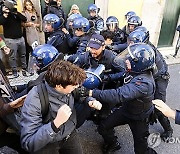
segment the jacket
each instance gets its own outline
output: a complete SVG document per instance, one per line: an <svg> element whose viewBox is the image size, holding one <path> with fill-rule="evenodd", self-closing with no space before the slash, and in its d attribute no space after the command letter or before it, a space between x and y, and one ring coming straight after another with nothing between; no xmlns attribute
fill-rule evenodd
<svg viewBox="0 0 180 154"><path fill-rule="evenodd" d="M49 44L53 46L60 52L66 54L69 52L69 48L66 36L61 30L57 30L53 32L53 34L52 32L48 38L47 44Z"/></svg>
<svg viewBox="0 0 180 154"><path fill-rule="evenodd" d="M6 19L3 15L0 15L0 25L3 25L4 35L5 38L16 39L21 38L23 36L22 29L22 22L26 22L27 21L26 17L19 12L14 13L12 12L11 11Z"/></svg>
<svg viewBox="0 0 180 154"><path fill-rule="evenodd" d="M72 133L76 126L76 115L74 107L74 99L72 95L70 94L67 95L57 92L54 88L50 87L45 81L45 85L46 87L48 92L49 104L49 109L48 114L45 118L45 120L42 119L45 117L42 117L41 110L41 106L39 96L37 90L37 86L33 87L31 91L29 92L27 97L22 108L22 119L20 123L21 125L21 141L22 147L26 150L30 152L34 152L46 146L47 144L61 141L66 137ZM67 122L66 122L58 128L58 132L53 126L52 120L54 120L57 114L58 109L65 104L66 104L72 109L72 113L70 117ZM44 121L46 121L44 124L43 120Z"/></svg>
<svg viewBox="0 0 180 154"><path fill-rule="evenodd" d="M155 84L153 78L151 74L141 74L136 76L130 81L130 82L116 89L104 90L103 91L99 90L93 90L92 97L96 98L99 101L106 103L122 104L123 114L128 117L136 120L138 119L147 118L145 117L141 117L142 114L143 116L148 112L148 115L145 116L149 116L150 112L149 113L148 111L153 108L151 107L153 106L151 100L152 102L154 94L155 88Z"/></svg>

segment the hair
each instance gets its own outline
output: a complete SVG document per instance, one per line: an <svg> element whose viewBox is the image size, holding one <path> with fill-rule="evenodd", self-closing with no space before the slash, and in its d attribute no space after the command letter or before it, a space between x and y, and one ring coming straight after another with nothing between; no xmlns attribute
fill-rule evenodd
<svg viewBox="0 0 180 154"><path fill-rule="evenodd" d="M23 7L23 11L27 10L26 9L26 4L27 2L31 3L32 7L32 12L36 13L37 14L36 10L31 0L24 0Z"/></svg>
<svg viewBox="0 0 180 154"><path fill-rule="evenodd" d="M113 34L115 33L109 30L103 30L102 29L101 34L104 38L105 40L109 39L113 40L115 34Z"/></svg>
<svg viewBox="0 0 180 154"><path fill-rule="evenodd" d="M58 59L50 65L45 75L45 79L48 84L52 87L56 87L56 85L60 85L64 88L69 85L75 85L82 84L86 78L86 74L84 70L77 66L67 61L59 60Z"/></svg>

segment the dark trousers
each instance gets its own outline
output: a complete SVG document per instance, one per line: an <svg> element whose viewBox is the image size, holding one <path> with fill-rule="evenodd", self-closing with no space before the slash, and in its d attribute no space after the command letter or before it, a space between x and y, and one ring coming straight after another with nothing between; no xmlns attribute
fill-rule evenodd
<svg viewBox="0 0 180 154"><path fill-rule="evenodd" d="M89 118L91 115L92 110L91 107L89 107L88 103L84 103L86 102L82 103L75 103L76 115L77 119L77 123L76 128L78 128L83 125L86 120L89 119Z"/></svg>
<svg viewBox="0 0 180 154"><path fill-rule="evenodd" d="M117 138L114 134L114 132L113 128L120 125L128 124L132 132L134 141L134 150L136 154L147 154L145 153L151 154L156 153L153 149L149 148L147 142L147 138L149 134L149 130L148 123L144 120L145 121L139 120L134 120L127 117L122 114L122 108L115 110L106 120L102 121L102 122L98 128L99 133L101 134L104 139L105 143L110 145L114 142L116 142Z"/></svg>
<svg viewBox="0 0 180 154"><path fill-rule="evenodd" d="M82 153L82 148L77 134L76 131L73 131L73 132L67 140L68 141L62 141L46 145L45 147L41 149L36 152L32 153L35 154L82 154L83 152Z"/></svg>
<svg viewBox="0 0 180 154"><path fill-rule="evenodd" d="M156 88L155 92L154 99L159 99L165 102L166 102L166 91L168 84L169 80L161 78L162 77L157 77L159 78L155 79ZM159 110L155 109L155 112L158 117L158 119L160 123L165 131L169 131L172 130L172 127L171 127L169 119L160 112Z"/></svg>

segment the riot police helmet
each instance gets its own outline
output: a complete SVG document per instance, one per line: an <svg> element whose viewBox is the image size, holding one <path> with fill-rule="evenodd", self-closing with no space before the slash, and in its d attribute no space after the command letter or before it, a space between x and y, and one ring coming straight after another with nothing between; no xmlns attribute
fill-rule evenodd
<svg viewBox="0 0 180 154"><path fill-rule="evenodd" d="M127 47L127 49L122 52L118 55L117 56L114 60L115 63L121 67L127 69L126 60L129 60L131 67L129 71L135 73L142 73L146 71L150 70L154 71L156 65L155 64L155 53L151 46L147 44L143 43L136 43L131 45Z"/></svg>
<svg viewBox="0 0 180 154"><path fill-rule="evenodd" d="M118 28L119 27L119 23L118 19L114 16L109 16L106 21L106 25L109 30L114 30Z"/></svg>
<svg viewBox="0 0 180 154"><path fill-rule="evenodd" d="M100 10L97 6L98 5L92 4L91 3L88 7L87 11L90 15L91 12L95 12L97 16L97 14L98 14Z"/></svg>
<svg viewBox="0 0 180 154"><path fill-rule="evenodd" d="M47 44L43 44L45 45L40 45L35 48L32 53L33 61L34 59L34 65L35 63L37 67L41 70L50 65L54 60L58 58L62 59L64 58L62 53L58 52L58 51L54 46Z"/></svg>
<svg viewBox="0 0 180 154"><path fill-rule="evenodd" d="M82 17L82 15L77 13L70 15L67 20L67 28L70 28L72 25L74 20L78 18Z"/></svg>
<svg viewBox="0 0 180 154"><path fill-rule="evenodd" d="M141 43L139 42L144 43L142 42L146 43L147 40L149 35L147 36L145 32L137 30L136 30L132 32L128 35L127 41L128 39L128 44L135 43Z"/></svg>
<svg viewBox="0 0 180 154"><path fill-rule="evenodd" d="M142 26L139 26L135 28L134 31L141 31L145 33L146 37L143 42L147 43L149 40L150 35L149 32L146 27Z"/></svg>
<svg viewBox="0 0 180 154"><path fill-rule="evenodd" d="M101 77L104 70L105 70L105 66L103 64L99 64L96 68L92 67L94 68L90 68L86 70L85 70L87 78L86 79L83 84L84 87L88 89L94 89L99 87L102 82L102 81Z"/></svg>
<svg viewBox="0 0 180 154"><path fill-rule="evenodd" d="M142 24L142 22L139 16L132 16L128 19L127 23L128 21L128 25L135 25L137 28L137 26L141 26Z"/></svg>
<svg viewBox="0 0 180 154"><path fill-rule="evenodd" d="M43 28L45 32L47 31L48 32L47 28L46 30L46 25L50 25L53 29L54 30L58 30L64 23L64 19L63 18L59 18L57 15L53 14L48 14L44 16L43 21Z"/></svg>
<svg viewBox="0 0 180 154"><path fill-rule="evenodd" d="M89 32L88 31L90 28L90 24L88 20L89 19L87 19L83 17L79 17L81 18L77 18L74 20L72 25L73 29L76 29L81 30L85 32Z"/></svg>
<svg viewBox="0 0 180 154"><path fill-rule="evenodd" d="M130 11L126 13L125 16L125 17L127 21L130 17L135 16L136 16L136 13L134 11Z"/></svg>

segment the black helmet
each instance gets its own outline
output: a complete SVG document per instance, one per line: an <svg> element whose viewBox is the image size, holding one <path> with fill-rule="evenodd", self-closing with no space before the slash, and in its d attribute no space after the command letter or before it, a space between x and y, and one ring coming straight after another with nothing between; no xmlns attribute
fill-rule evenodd
<svg viewBox="0 0 180 154"><path fill-rule="evenodd" d="M109 16L106 21L106 25L109 30L111 29L115 29L119 27L119 23L118 19L114 16Z"/></svg>

